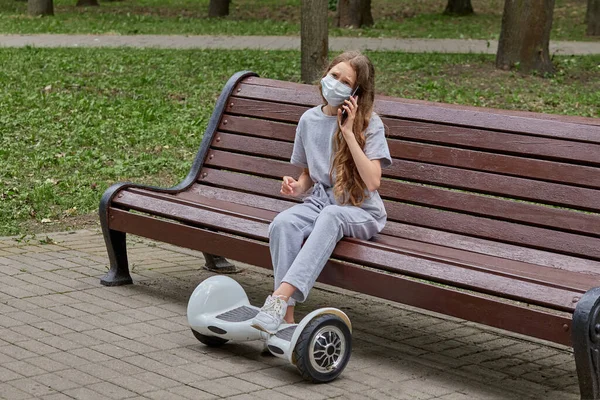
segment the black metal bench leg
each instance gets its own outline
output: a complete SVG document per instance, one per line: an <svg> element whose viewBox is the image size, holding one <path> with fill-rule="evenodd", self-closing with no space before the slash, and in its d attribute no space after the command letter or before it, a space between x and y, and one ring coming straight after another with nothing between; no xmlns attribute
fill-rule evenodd
<svg viewBox="0 0 600 400"><path fill-rule="evenodd" d="M226 258L219 256L213 255L203 252L206 263L204 268L210 271L225 274L231 274L240 272L235 265L231 264Z"/></svg>
<svg viewBox="0 0 600 400"><path fill-rule="evenodd" d="M133 283L129 270L126 245L126 233L103 228L104 237L110 262L110 268L107 274L101 278L101 284L107 286L119 286Z"/></svg>
<svg viewBox="0 0 600 400"><path fill-rule="evenodd" d="M589 290L582 297L577 304L573 317L572 326L572 336L575 360L579 382L581 399L600 399L600 286Z"/></svg>

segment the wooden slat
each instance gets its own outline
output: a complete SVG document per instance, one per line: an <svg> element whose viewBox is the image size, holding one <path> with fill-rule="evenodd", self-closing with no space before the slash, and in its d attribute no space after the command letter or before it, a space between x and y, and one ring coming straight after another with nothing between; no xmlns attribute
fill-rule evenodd
<svg viewBox="0 0 600 400"><path fill-rule="evenodd" d="M316 85L312 86L303 87L304 90L296 90L292 88L286 87L252 85L244 83L239 83L233 93L233 97L267 100L283 103L300 105L308 107L313 107L318 104L322 104L323 100Z"/></svg>
<svg viewBox="0 0 600 400"><path fill-rule="evenodd" d="M432 207L490 218L551 228L562 231L592 235L600 237L600 215L579 212L540 205L482 196L469 193L444 190L442 189L391 181L385 181L379 190L380 195L385 199L405 202L426 207ZM390 219L399 219L394 215L390 213Z"/></svg>
<svg viewBox="0 0 600 400"><path fill-rule="evenodd" d="M130 209L183 222L195 224L201 223L202 226L230 233L246 232L245 236L249 238L264 240L267 236L267 225L261 222L253 221L243 217L238 217L196 207L191 206L183 202L168 201L158 198L158 196L153 197L129 191L122 191L119 195L113 202L116 205Z"/></svg>
<svg viewBox="0 0 600 400"><path fill-rule="evenodd" d="M260 176L275 177L280 178L283 176L299 176L303 170L293 165L288 162L262 158L246 156L246 155L230 153L219 150L214 150L210 149L205 165L215 167L225 168L236 171L255 174Z"/></svg>
<svg viewBox="0 0 600 400"><path fill-rule="evenodd" d="M239 191L261 195L266 198L283 199L288 199L291 197L280 194L281 184L279 180L272 179L239 174L228 171L221 170L203 167L199 182L205 184L209 184L225 188L233 188Z"/></svg>
<svg viewBox="0 0 600 400"><path fill-rule="evenodd" d="M483 238L492 239L510 243L516 243L535 248L549 250L566 254L574 254L600 260L600 240L585 236L551 230L491 219L422 207L418 207L400 203L386 201L385 206L388 213L388 220L400 222ZM263 179L223 171L205 170L207 175L202 181L224 187L229 187L248 192L276 198L286 198L279 193L280 183L273 179Z"/></svg>
<svg viewBox="0 0 600 400"><path fill-rule="evenodd" d="M499 115L510 115L519 117L539 119L551 121L567 122L577 124L600 125L600 119L587 117L553 114L540 113L518 110L511 110L455 104L435 102L423 100L402 98L380 95L376 95L376 101L392 101L432 107L441 107L464 111L482 111L488 113ZM314 90L315 86L285 81L281 81L265 78L259 78L253 77L245 80L244 83L261 86L265 86L279 88L287 88L300 91L307 90Z"/></svg>
<svg viewBox="0 0 600 400"><path fill-rule="evenodd" d="M446 264L422 258L416 258L397 249L365 241L349 243L346 239L338 243L333 253L334 258L405 274L442 283L446 283L508 298L554 308L558 310L573 311L573 298L582 294L577 291L555 288L467 268L455 262L451 268ZM157 193L147 196L129 191L123 191L118 204L127 208L198 225L259 240L268 241L266 226L268 225L241 217L209 211L196 204L181 202L176 203L169 199L163 199L161 194Z"/></svg>
<svg viewBox="0 0 600 400"><path fill-rule="evenodd" d="M512 156L488 153L480 151L451 148L444 146L417 143L400 140L389 140L388 143L392 157L426 163L456 167L472 170L485 171L520 177L525 177L560 183L564 183L595 188L600 188L600 169L591 167Z"/></svg>
<svg viewBox="0 0 600 400"><path fill-rule="evenodd" d="M441 166L406 160L395 159L392 167L382 170L384 178L390 178L406 180L463 190L479 192L492 195L574 208L580 208L587 211L595 211L600 210L600 191L516 177L500 175L483 171L474 171L451 167ZM218 135L213 142L214 148L252 154L263 157L269 157L287 161L291 156L293 145L289 143L276 142L270 143L262 139L223 133ZM386 189L389 181L384 180L382 190ZM226 168L226 160L218 164ZM247 169L247 172L259 171ZM423 197L424 202L428 197Z"/></svg>
<svg viewBox="0 0 600 400"><path fill-rule="evenodd" d="M272 121L225 114L222 118L218 130L227 132L240 133L253 136L268 138L293 142L295 138L296 125Z"/></svg>
<svg viewBox="0 0 600 400"><path fill-rule="evenodd" d="M426 164L419 162L403 160L394 160L394 164L389 168L383 170L385 177L406 180L418 183L428 184L469 191L476 191L481 193L554 205L590 211L600 211L600 191L596 190L522 178L500 175L478 171L472 171L458 168Z"/></svg>
<svg viewBox="0 0 600 400"><path fill-rule="evenodd" d="M390 220L451 232L465 234L471 236L489 239L567 254L600 260L600 239L552 230L474 216L393 202L386 202L385 206Z"/></svg>
<svg viewBox="0 0 600 400"><path fill-rule="evenodd" d="M432 244L443 248L464 250L470 253L482 254L509 261L518 261L586 274L594 272L600 273L600 262L534 249L477 238L390 221L389 220L381 234L406 239L420 247ZM224 201L237 203L276 212L281 212L300 201L297 199L286 196L285 199L277 199L249 193L241 193L235 190L196 184L189 189L193 196L201 194L205 196Z"/></svg>
<svg viewBox="0 0 600 400"><path fill-rule="evenodd" d="M575 256L571 256L543 250L529 248L521 246L449 232L392 221L388 221L382 233L392 236L407 239L426 244L432 244L479 253L501 258L545 266L585 274L596 274L600 269L600 262Z"/></svg>
<svg viewBox="0 0 600 400"><path fill-rule="evenodd" d="M324 283L401 303L519 333L566 345L571 345L570 333L571 321L569 316L559 315L503 302L474 294L411 280L401 276L382 273L361 267L330 260L317 280ZM222 234L161 220L116 209L109 209L111 229L126 232L171 244L207 252L254 265L270 268L270 257L267 243L252 242Z"/></svg>
<svg viewBox="0 0 600 400"><path fill-rule="evenodd" d="M217 132L211 146L213 148L223 150L231 150L255 156L273 158L289 162L293 148L293 143L272 140L225 133L221 132Z"/></svg>
<svg viewBox="0 0 600 400"><path fill-rule="evenodd" d="M540 226L552 227L561 230L600 235L600 215L583 214L561 209L505 200L479 196L471 194L419 186L398 182L384 180L379 192L385 199L404 201L420 205L437 207L449 210L461 211L472 214L497 218L517 222L521 221ZM216 148L250 153L255 156L274 157L281 155L280 159L288 160L292 145L288 143L276 142L230 134L219 134L213 144Z"/></svg>
<svg viewBox="0 0 600 400"><path fill-rule="evenodd" d="M294 105L274 103L270 102L240 98L229 98L225 112L229 114L255 117L264 118L276 121L288 122L297 124L301 116L308 108L308 107Z"/></svg>
<svg viewBox="0 0 600 400"><path fill-rule="evenodd" d="M485 108L476 109L448 107L444 104L437 106L426 104L418 104L407 102L402 99L386 98L379 96L376 100L375 109L382 116L428 122L434 119L438 123L450 125L487 129L546 137L554 137L594 143L600 143L600 126L591 123L578 123L580 119L575 122L564 122L560 120L549 120L545 118L534 118L515 113L511 115L494 113ZM322 102L312 86L290 86L284 87L276 82L266 87L255 84L247 85L241 84L239 88L243 87L239 94L243 93L246 98L268 100L275 102L295 103L307 106L313 106Z"/></svg>
<svg viewBox="0 0 600 400"><path fill-rule="evenodd" d="M600 274L594 277L517 261L503 259L461 250L380 234L374 238L373 242L384 245L394 249L400 249L402 253L435 261L441 261L450 264L458 264L466 268L506 276L541 284L552 287L584 292L593 286L600 286ZM181 199L203 208L268 223L280 212L294 204L285 201L285 205L272 204L278 211L264 208L264 204L260 204L261 208L243 204L245 199L249 197L247 193L219 190L227 196L227 200L215 196L215 188L204 186L195 185L193 190L189 190L175 195L176 199ZM157 193L140 189L129 189L129 191L165 200L172 201L173 195ZM269 199L272 203L281 201ZM356 240L359 245L364 241Z"/></svg>
<svg viewBox="0 0 600 400"><path fill-rule="evenodd" d="M276 199L269 197L261 196L239 191L201 184L195 184L188 190L176 195L176 197L181 197L192 200L198 196L203 196L226 202L249 206L255 209L262 209L278 213L300 202L300 199L292 198L288 196L284 199Z"/></svg>
<svg viewBox="0 0 600 400"><path fill-rule="evenodd" d="M523 135L512 133L505 133L494 131L451 126L447 125L388 118L384 118L383 121L387 129L386 134L389 138L408 139L456 147L462 147L481 150L491 150L508 154L520 155L532 158L536 157L566 161L570 161L581 164L585 163L600 164L600 145L550 138Z"/></svg>

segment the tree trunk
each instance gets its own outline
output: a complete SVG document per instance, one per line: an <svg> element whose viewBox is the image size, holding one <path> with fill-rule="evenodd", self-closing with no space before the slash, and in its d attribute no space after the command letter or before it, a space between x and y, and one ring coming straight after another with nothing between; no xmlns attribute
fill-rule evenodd
<svg viewBox="0 0 600 400"><path fill-rule="evenodd" d="M28 0L28 15L33 16L54 15L53 6L53 0Z"/></svg>
<svg viewBox="0 0 600 400"><path fill-rule="evenodd" d="M229 10L230 0L210 0L209 6L209 10L208 14L209 18L218 17L223 17L229 15Z"/></svg>
<svg viewBox="0 0 600 400"><path fill-rule="evenodd" d="M600 0L588 0L587 7L586 18L586 22L587 26L586 35L591 36L600 36Z"/></svg>
<svg viewBox="0 0 600 400"><path fill-rule="evenodd" d="M450 15L457 15L462 16L474 14L474 11L470 0L448 0L447 6L443 14Z"/></svg>
<svg viewBox="0 0 600 400"><path fill-rule="evenodd" d="M98 0L77 0L76 6L78 7L87 6L99 6Z"/></svg>
<svg viewBox="0 0 600 400"><path fill-rule="evenodd" d="M327 66L328 48L328 2L323 0L302 0L301 11L301 78L304 83L312 83L320 77Z"/></svg>
<svg viewBox="0 0 600 400"><path fill-rule="evenodd" d="M374 21L371 10L371 0L362 0L361 5L362 26L372 26L374 23Z"/></svg>
<svg viewBox="0 0 600 400"><path fill-rule="evenodd" d="M554 69L549 56L549 42L553 16L554 0L523 1L519 0L506 0L502 20L502 25L496 58L496 68L507 70L516 66L524 73L535 71L552 73Z"/></svg>
<svg viewBox="0 0 600 400"><path fill-rule="evenodd" d="M339 0L338 3L336 19L336 26L341 27L350 27L359 28L363 26L372 26L374 22L371 11L371 0Z"/></svg>

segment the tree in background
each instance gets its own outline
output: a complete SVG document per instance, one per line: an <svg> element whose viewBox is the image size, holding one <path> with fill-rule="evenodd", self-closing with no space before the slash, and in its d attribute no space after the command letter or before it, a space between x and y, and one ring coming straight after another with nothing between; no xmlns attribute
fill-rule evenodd
<svg viewBox="0 0 600 400"><path fill-rule="evenodd" d="M301 78L304 83L312 83L319 78L327 66L328 48L328 2L321 0L302 0L301 7Z"/></svg>
<svg viewBox="0 0 600 400"><path fill-rule="evenodd" d="M587 4L586 21L587 26L586 35L591 36L600 36L600 0L588 0Z"/></svg>
<svg viewBox="0 0 600 400"><path fill-rule="evenodd" d="M28 0L28 14L31 16L35 16L54 15L53 4L53 0Z"/></svg>
<svg viewBox="0 0 600 400"><path fill-rule="evenodd" d="M371 0L339 0L337 5L336 26L341 27L350 27L359 28L365 26L372 26L374 22L371 11Z"/></svg>
<svg viewBox="0 0 600 400"><path fill-rule="evenodd" d="M528 73L534 71L551 73L555 70L549 56L549 42L555 0L522 1L518 0L506 0L502 20L502 24L496 59L496 68L507 70L517 66L521 72Z"/></svg>
<svg viewBox="0 0 600 400"><path fill-rule="evenodd" d="M210 0L209 7L208 15L210 18L217 17L223 17L229 15L229 8L231 0Z"/></svg>
<svg viewBox="0 0 600 400"><path fill-rule="evenodd" d="M448 2L444 14L449 15L457 15L462 16L474 14L474 11L470 0L448 0Z"/></svg>

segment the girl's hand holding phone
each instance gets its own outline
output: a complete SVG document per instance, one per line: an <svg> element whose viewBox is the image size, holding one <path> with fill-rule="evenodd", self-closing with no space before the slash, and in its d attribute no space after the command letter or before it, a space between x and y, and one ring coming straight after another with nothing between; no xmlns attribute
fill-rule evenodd
<svg viewBox="0 0 600 400"><path fill-rule="evenodd" d="M351 96L349 99L345 100L341 107L338 110L338 124L344 137L353 136L353 124L358 106L357 100L358 96Z"/></svg>
<svg viewBox="0 0 600 400"><path fill-rule="evenodd" d="M284 195L288 195L296 197L300 195L303 191L300 183L292 177L288 176L284 176L281 187L280 193Z"/></svg>

